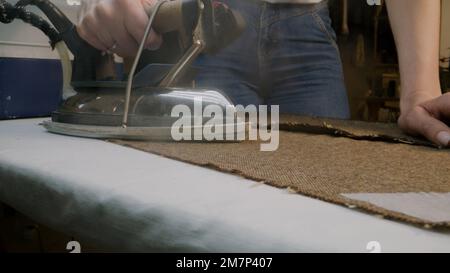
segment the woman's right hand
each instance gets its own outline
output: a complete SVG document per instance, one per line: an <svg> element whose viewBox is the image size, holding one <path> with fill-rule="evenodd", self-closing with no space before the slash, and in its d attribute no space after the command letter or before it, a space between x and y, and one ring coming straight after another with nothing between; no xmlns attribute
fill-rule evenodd
<svg viewBox="0 0 450 273"><path fill-rule="evenodd" d="M112 52L124 57L130 57L135 55L137 51L144 34L149 18L145 11L157 2L156 0L101 0L85 14L77 28L79 35L90 44L100 50ZM147 49L154 50L158 49L162 43L162 36L152 30L146 42L145 46Z"/></svg>

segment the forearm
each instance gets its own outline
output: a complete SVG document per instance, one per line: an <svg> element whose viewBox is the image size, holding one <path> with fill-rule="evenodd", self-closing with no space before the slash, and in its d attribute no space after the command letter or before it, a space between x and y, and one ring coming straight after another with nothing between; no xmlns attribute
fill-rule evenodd
<svg viewBox="0 0 450 273"><path fill-rule="evenodd" d="M439 80L439 48L440 26L440 0L387 0L388 11L398 50L402 88L401 105L402 111L406 111L410 108L420 103L437 97L441 95L441 90Z"/></svg>

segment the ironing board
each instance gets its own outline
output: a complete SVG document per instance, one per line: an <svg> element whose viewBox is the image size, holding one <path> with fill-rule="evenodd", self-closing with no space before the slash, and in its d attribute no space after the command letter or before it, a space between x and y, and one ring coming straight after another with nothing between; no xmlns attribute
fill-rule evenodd
<svg viewBox="0 0 450 273"><path fill-rule="evenodd" d="M367 245L373 241L379 242L382 252L450 252L450 232L428 230L379 218L368 214L313 199L261 184L236 176L180 162L102 141L49 134L39 124L45 119L26 119L20 120L0 121L0 201L13 207L39 223L114 251L159 252L310 252L368 252Z"/></svg>

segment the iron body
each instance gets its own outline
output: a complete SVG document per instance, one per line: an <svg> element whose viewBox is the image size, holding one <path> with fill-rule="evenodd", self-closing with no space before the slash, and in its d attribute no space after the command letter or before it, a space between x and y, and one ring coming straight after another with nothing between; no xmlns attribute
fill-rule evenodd
<svg viewBox="0 0 450 273"><path fill-rule="evenodd" d="M122 126L125 104L123 93L124 87L124 82L98 82L94 83L84 83L78 86L76 94L64 101L57 111L52 114L52 120L42 124L50 132L60 134L94 138L110 138L144 140L172 140L172 125L181 118L192 120L192 128L183 128L194 132L195 126L195 120L202 119L201 131L211 131L210 128L204 130L210 118L206 118L201 115L196 117L195 104L202 110L211 105L219 106L225 118L227 110L233 112L235 108L228 97L217 90L163 87L142 87L134 89L130 100L130 106L127 126ZM242 132L244 123L235 116L233 123L222 123L223 140L236 140L238 134ZM184 105L191 109L190 116L172 116L172 111L176 105Z"/></svg>
<svg viewBox="0 0 450 273"><path fill-rule="evenodd" d="M44 122L43 126L50 132L60 134L84 137L101 138L172 140L171 127L179 117L173 117L171 111L177 105L184 105L192 109L195 105L195 101L201 98L203 108L214 104L222 109L224 117L227 110L234 109L232 101L219 90L201 90L188 87L178 87L182 78L193 78L192 63L200 53L214 54L237 38L245 26L240 16L225 5L213 0L188 0L160 1L148 12L150 20L126 82L104 81L96 81L95 66L102 54L80 38L74 25L48 0L22 0L17 3L22 8L27 5L36 5L45 13L60 34L61 38L75 57L72 69L72 86L75 94L66 98L52 115L51 121ZM177 64L150 64L135 75L145 43L152 27L160 33L178 31L180 44L187 45ZM235 139L243 123L236 119L229 124L222 123L224 135L223 139ZM191 111L192 115L184 118L197 121L201 118L202 124L193 123L192 128L208 126L208 120L195 111Z"/></svg>

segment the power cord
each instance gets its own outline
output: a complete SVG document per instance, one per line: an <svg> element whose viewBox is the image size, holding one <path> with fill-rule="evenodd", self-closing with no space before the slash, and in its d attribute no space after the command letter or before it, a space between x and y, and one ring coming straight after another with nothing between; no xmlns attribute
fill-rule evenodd
<svg viewBox="0 0 450 273"><path fill-rule="evenodd" d="M45 20L41 17L33 13L26 10L24 6L14 6L5 0L0 0L0 22L6 24L12 23L15 19L19 19L41 30L50 40L49 42L54 50L56 44L62 40L58 32Z"/></svg>

